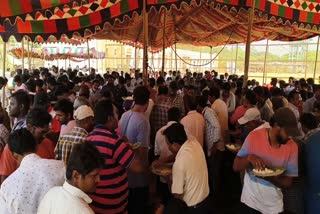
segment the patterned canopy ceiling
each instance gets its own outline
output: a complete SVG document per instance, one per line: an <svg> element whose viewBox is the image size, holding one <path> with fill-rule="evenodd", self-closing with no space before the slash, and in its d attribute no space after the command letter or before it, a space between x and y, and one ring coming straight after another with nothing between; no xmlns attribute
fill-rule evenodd
<svg viewBox="0 0 320 214"><path fill-rule="evenodd" d="M2 0L0 7L0 35L6 42L10 36L14 36L19 42L25 35L34 41L40 37L45 41L51 36L59 40L62 35L69 38L87 38L108 39L135 44L142 44L142 19L141 15L143 0L86 0L82 1L58 0ZM164 40L167 47L175 42L199 45L214 46L227 43L240 43L245 42L248 25L248 9L252 4L252 0L147 0L149 16L149 45L154 50L161 48ZM256 40L265 39L290 41L309 38L320 34L320 0L255 0L255 7L256 11L254 21L252 39ZM165 28L165 38L162 37ZM166 20L164 24L164 16L166 16Z"/></svg>

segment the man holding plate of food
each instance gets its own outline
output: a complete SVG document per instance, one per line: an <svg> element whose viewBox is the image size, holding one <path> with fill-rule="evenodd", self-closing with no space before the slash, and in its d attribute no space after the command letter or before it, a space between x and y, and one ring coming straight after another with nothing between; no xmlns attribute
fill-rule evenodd
<svg viewBox="0 0 320 214"><path fill-rule="evenodd" d="M280 108L275 113L270 122L271 128L264 128L252 131L247 137L242 147L238 153L235 159L233 167L235 171L246 170L244 179L244 183L241 198L241 203L240 213L262 213L266 214L275 213L280 213L284 210L283 199L281 188L286 187L290 187L294 178L298 176L298 149L297 144L291 139L300 135L298 124L293 112L288 108ZM282 173L282 175L277 175Z"/></svg>

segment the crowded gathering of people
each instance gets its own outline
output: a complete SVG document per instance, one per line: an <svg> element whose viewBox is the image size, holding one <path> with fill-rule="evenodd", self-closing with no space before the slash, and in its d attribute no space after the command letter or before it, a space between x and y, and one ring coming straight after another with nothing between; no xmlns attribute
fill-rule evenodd
<svg viewBox="0 0 320 214"><path fill-rule="evenodd" d="M139 70L99 73L92 69L86 73L70 68L66 70L53 67L30 70L17 69L13 78L14 86L12 90L1 95L0 122L0 214L62 214L66 213L87 214L91 213L108 214L116 213L145 214L161 213L168 214L214 214L218 213L261 214L316 214L320 213L320 127L320 85L316 85L313 78L296 80L291 76L288 81L272 78L270 84L261 85L253 79L245 82L243 76L223 74L219 75L215 70L202 73L173 71L165 72L153 77L144 77ZM281 174L270 176L260 176L253 172L276 169L283 169ZM7 79L0 76L0 88L8 91ZM165 165L169 172L161 173ZM225 145L233 145L237 150L231 149Z"/></svg>

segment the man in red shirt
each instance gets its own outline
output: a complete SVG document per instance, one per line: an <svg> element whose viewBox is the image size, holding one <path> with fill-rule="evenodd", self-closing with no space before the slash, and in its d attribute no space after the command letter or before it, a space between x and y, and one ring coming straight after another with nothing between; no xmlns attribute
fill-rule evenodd
<svg viewBox="0 0 320 214"><path fill-rule="evenodd" d="M127 213L128 197L128 191L127 170L130 170L134 172L140 172L144 170L140 161L134 157L134 154L127 143L116 134L115 130L118 125L118 117L110 100L101 100L96 104L94 112L96 126L93 131L87 138L87 142L92 143L102 153L105 160L105 164L100 174L100 181L94 193L90 195L93 201L91 206L95 213L106 213L110 214L117 213Z"/></svg>

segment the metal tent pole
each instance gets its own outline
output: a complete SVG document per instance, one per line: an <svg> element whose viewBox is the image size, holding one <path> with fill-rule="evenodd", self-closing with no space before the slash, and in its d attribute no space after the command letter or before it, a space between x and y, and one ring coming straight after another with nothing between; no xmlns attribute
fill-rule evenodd
<svg viewBox="0 0 320 214"><path fill-rule="evenodd" d="M315 81L317 67L318 55L319 46L320 40L320 36L318 36L317 44L316 53L315 63L314 70L313 78Z"/></svg>
<svg viewBox="0 0 320 214"><path fill-rule="evenodd" d="M175 62L176 72L178 72L178 68L177 55L177 46L175 41Z"/></svg>
<svg viewBox="0 0 320 214"><path fill-rule="evenodd" d="M238 42L236 45L236 53L235 66L234 74L236 74L237 68L238 54Z"/></svg>
<svg viewBox="0 0 320 214"><path fill-rule="evenodd" d="M246 43L245 58L244 75L244 79L242 88L246 88L247 86L248 77L249 69L250 57L251 39L251 34L253 22L254 16L255 4L255 0L252 0L252 5L250 9L249 10L249 14L248 21L249 21L248 25L248 29Z"/></svg>
<svg viewBox="0 0 320 214"><path fill-rule="evenodd" d="M147 0L143 0L143 74L144 84L147 85L148 79L148 22L147 5Z"/></svg>
<svg viewBox="0 0 320 214"><path fill-rule="evenodd" d="M90 52L89 45L89 41L87 38L87 49L88 61L88 65L89 75L91 71L90 70Z"/></svg>
<svg viewBox="0 0 320 214"><path fill-rule="evenodd" d="M269 46L269 40L267 40L266 48L265 52L264 63L263 78L263 80L262 84L264 84L266 81L266 62Z"/></svg>
<svg viewBox="0 0 320 214"><path fill-rule="evenodd" d="M135 43L134 50L134 68L136 71L137 67L137 48Z"/></svg>
<svg viewBox="0 0 320 214"><path fill-rule="evenodd" d="M212 70L212 46L210 46L210 73Z"/></svg>
<svg viewBox="0 0 320 214"><path fill-rule="evenodd" d="M165 64L165 50L166 44L165 46L166 41L165 37L166 31L165 32L166 22L166 9L162 9L164 10L163 21L163 43L162 58L162 74L161 74L164 78Z"/></svg>
<svg viewBox="0 0 320 214"><path fill-rule="evenodd" d="M22 59L21 57L22 63L22 71L24 71L24 36L21 41L22 51Z"/></svg>
<svg viewBox="0 0 320 214"><path fill-rule="evenodd" d="M3 78L5 78L6 64L6 47L7 43L5 42L3 42L3 65L2 70L3 68L3 72L2 74ZM6 108L5 103L6 105L5 101L6 99L5 94L6 96L5 91L5 86L3 86L2 89L2 107L5 108Z"/></svg>

